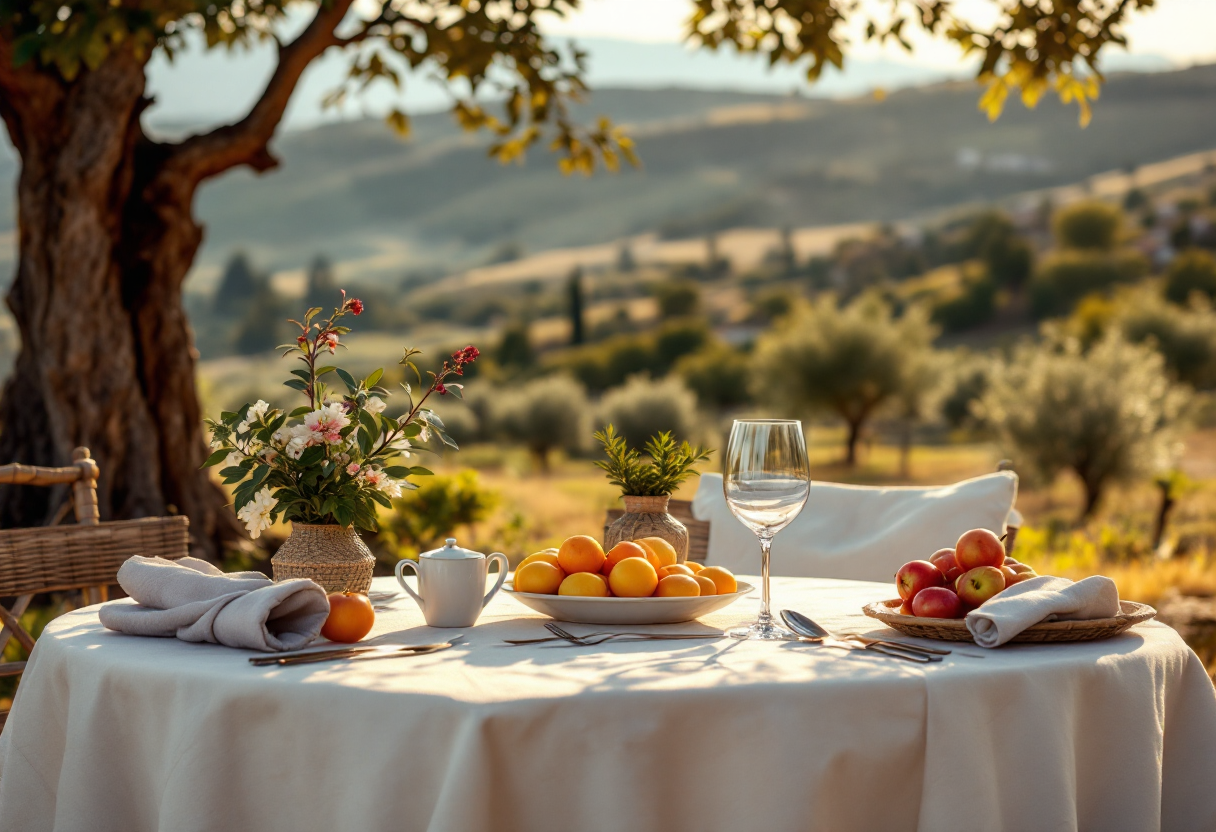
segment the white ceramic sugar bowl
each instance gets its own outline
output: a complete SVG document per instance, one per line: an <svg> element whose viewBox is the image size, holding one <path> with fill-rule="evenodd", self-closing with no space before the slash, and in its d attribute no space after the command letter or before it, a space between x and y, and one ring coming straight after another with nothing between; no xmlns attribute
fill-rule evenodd
<svg viewBox="0 0 1216 832"><path fill-rule="evenodd" d="M395 575L399 584L419 605L429 626L444 628L473 627L483 609L500 589L506 577L509 566L506 556L501 553L494 553L489 556L458 547L455 538L447 538L444 547L421 554L417 561L403 559L396 566ZM490 564L496 561L500 564L494 587L486 594L485 586ZM405 580L403 572L408 568L414 570L418 579L418 592L413 591Z"/></svg>

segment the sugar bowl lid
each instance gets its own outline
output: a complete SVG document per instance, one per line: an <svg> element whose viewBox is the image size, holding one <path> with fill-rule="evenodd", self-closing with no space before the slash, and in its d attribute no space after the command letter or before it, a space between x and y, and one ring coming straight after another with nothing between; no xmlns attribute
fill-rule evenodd
<svg viewBox="0 0 1216 832"><path fill-rule="evenodd" d="M455 538L446 538L444 547L420 554L420 557L435 559L455 560L464 559L483 559L486 555L459 547Z"/></svg>

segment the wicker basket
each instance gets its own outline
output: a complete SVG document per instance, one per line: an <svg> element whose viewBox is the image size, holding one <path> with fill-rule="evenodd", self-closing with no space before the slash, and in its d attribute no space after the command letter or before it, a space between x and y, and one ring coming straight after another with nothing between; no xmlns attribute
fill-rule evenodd
<svg viewBox="0 0 1216 832"><path fill-rule="evenodd" d="M1089 641L1109 638L1122 632L1135 624L1150 620L1156 615L1156 610L1150 606L1128 601L1120 601L1121 611L1116 617L1090 620L1044 622L1031 626L1010 640L1010 643L1035 643ZM948 641L975 642L963 619L925 618L905 615L897 612L903 601L896 599L868 604L862 609L866 615L878 619L891 628L910 636Z"/></svg>
<svg viewBox="0 0 1216 832"><path fill-rule="evenodd" d="M292 533L272 558L274 580L279 581L297 578L308 578L319 584L328 592L366 592L370 589L375 559L353 526L321 525L293 523Z"/></svg>
<svg viewBox="0 0 1216 832"><path fill-rule="evenodd" d="M689 535L687 527L668 512L670 496L624 496L625 513L611 523L606 529L604 545L607 550L622 541L631 541L646 537L659 537L671 544L677 555L677 563L684 563L687 559L689 544Z"/></svg>

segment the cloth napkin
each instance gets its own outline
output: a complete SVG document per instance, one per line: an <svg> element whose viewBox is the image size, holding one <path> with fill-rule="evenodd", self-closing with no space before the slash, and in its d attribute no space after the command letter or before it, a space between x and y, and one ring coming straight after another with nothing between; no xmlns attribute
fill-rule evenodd
<svg viewBox="0 0 1216 832"><path fill-rule="evenodd" d="M966 615L966 624L976 643L982 647L993 648L1005 643L1032 625L1045 621L1064 620L1084 620L1114 617L1120 610L1117 588L1112 580L1103 576L1092 576L1076 582L1061 577L1041 576L1015 584Z"/></svg>
<svg viewBox="0 0 1216 832"><path fill-rule="evenodd" d="M316 638L328 615L329 606L325 591L310 579L297 579L277 583L258 572L224 573L210 563L189 557L173 560L156 557L131 556L120 568L116 579L135 604L120 601L102 605L99 615L102 624L109 629L140 636L176 637L187 642L211 642L233 647L271 652L300 649Z"/></svg>

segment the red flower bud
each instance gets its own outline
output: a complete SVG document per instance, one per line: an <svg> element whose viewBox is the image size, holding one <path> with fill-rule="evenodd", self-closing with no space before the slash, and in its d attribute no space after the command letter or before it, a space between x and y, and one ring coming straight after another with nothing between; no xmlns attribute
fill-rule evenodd
<svg viewBox="0 0 1216 832"><path fill-rule="evenodd" d="M308 338L304 335L301 335L297 337L297 341L300 345L301 344L307 343Z"/></svg>
<svg viewBox="0 0 1216 832"><path fill-rule="evenodd" d="M353 314L357 316L361 314L364 309L364 305L362 301L356 298L349 302L349 307Z"/></svg>
<svg viewBox="0 0 1216 832"><path fill-rule="evenodd" d="M445 385L441 382L437 382L434 387L435 391L442 395L446 395L447 389Z"/></svg>

